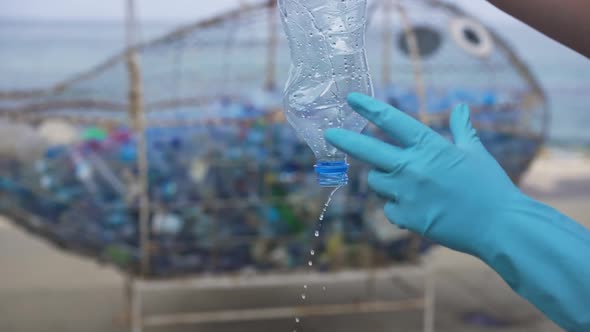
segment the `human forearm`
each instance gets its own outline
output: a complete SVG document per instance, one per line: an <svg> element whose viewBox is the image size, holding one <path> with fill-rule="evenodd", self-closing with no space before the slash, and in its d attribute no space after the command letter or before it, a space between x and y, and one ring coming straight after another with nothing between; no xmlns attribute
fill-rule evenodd
<svg viewBox="0 0 590 332"><path fill-rule="evenodd" d="M590 24L590 1L585 0L487 0L500 9L554 39L588 57L590 57Z"/></svg>
<svg viewBox="0 0 590 332"><path fill-rule="evenodd" d="M550 207L523 196L521 203L510 206L505 216L507 222L500 223L504 226L494 232L495 240L489 251L482 254L482 259L503 277L514 290L533 304L569 332L590 331L590 231Z"/></svg>

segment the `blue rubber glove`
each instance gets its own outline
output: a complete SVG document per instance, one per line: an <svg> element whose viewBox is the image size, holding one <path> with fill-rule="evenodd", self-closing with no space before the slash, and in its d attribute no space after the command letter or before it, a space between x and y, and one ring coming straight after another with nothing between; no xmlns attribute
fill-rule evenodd
<svg viewBox="0 0 590 332"><path fill-rule="evenodd" d="M326 139L333 145L354 157L370 164L376 168L369 175L369 184L373 190L390 201L385 205L385 214L390 221L447 247L479 257L501 275L513 289L568 331L590 332L590 231L551 208L533 200L522 193L511 181L500 166L483 146L471 124L468 107L460 104L452 113L450 125L454 140L453 144L413 118L388 105L361 94L350 94L348 102L357 112L375 124L399 142L400 148L367 136L340 129L332 129L326 132Z"/></svg>

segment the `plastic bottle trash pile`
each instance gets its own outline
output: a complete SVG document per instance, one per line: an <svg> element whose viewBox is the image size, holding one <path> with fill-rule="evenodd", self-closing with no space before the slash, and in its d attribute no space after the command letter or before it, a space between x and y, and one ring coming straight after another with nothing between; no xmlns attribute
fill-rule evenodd
<svg viewBox="0 0 590 332"><path fill-rule="evenodd" d="M383 202L366 188L366 168L350 160L348 185L340 189L326 214L319 239L314 237L315 224L327 194L320 189L312 166L319 160L305 142L300 141L282 113L283 94L272 87L281 86L289 67L288 41L281 35L275 0L247 6L178 29L146 43L136 50L141 62L148 145L150 217L149 277L168 277L191 274L248 271L288 271L300 268L307 270L310 250L315 250L313 269L325 270L386 265L408 260L413 248L409 234L391 226L382 213ZM78 252L138 275L141 256L138 225L137 147L136 138L127 128L115 124L127 123L129 85L125 77L125 51L102 63L48 87L12 93L0 90L0 212L19 225L71 252ZM542 89L513 49L494 32L446 1L399 0L394 7L389 0L369 0L366 15L369 22L365 44L375 85L375 95L433 127L444 136L449 137L448 118L451 107L463 101L471 106L473 122L486 146L514 180L518 181L543 144L548 123L547 104ZM373 126L364 130L386 140ZM349 74L352 64L362 67L362 61L349 59ZM336 41L335 48L352 44Z"/></svg>
<svg viewBox="0 0 590 332"><path fill-rule="evenodd" d="M237 110L232 117L189 128L148 129L147 133L149 152L149 194L152 202L151 225L151 276L156 277L205 272L231 272L252 268L258 270L289 270L307 266L308 253L313 243L317 259L314 268L325 271L339 268L385 265L408 259L410 240L408 234L389 225L381 213L382 201L366 189L365 180L367 170L352 162L349 183L337 197L325 217L321 237L317 240L310 231L321 208L320 192L312 167L315 157L305 143L298 140L278 109L254 109L250 102L228 102L224 106ZM134 190L137 152L134 136L125 128L88 128L79 128L77 144L49 146L40 158L31 163L2 157L0 171L0 212L13 218L21 225L52 241L59 247L97 258L133 273L138 271L140 255L137 202ZM482 138L515 178L524 169L514 167L514 160L523 159L536 148L536 142L483 131ZM400 104L411 102L412 97L400 98L390 94ZM447 94L438 102L452 102ZM485 95L484 101L489 104L494 98ZM366 130L380 135L372 126ZM281 93L274 93L280 103ZM424 242L422 250L430 246ZM438 128L444 133L448 128Z"/></svg>

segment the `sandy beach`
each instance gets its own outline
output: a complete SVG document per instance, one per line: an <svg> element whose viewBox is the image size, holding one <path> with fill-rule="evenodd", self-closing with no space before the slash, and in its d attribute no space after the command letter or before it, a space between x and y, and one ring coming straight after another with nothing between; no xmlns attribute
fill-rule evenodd
<svg viewBox="0 0 590 332"><path fill-rule="evenodd" d="M115 322L123 307L122 276L112 269L54 249L44 242L21 232L5 219L0 219L0 264L3 268L0 274L0 331L24 332L35 331L85 332L126 331L125 327ZM465 331L518 331L552 332L561 330L546 319L530 305L515 295L496 274L476 259L438 247L430 255L436 267L437 283L436 331L460 332ZM580 152L550 150L541 156L526 175L522 187L525 192L551 205L590 228L590 157ZM257 304L283 302L283 298L294 298L296 289L288 289L232 292L180 292L172 294L151 294L145 299L148 307L163 310L187 310L209 305L219 308L230 306L237 301L246 306L251 302ZM300 327L300 331L421 331L421 313L416 311L407 313L359 315L306 319ZM175 327L149 330L160 331L292 331L293 321L284 319L272 321ZM501 329L479 328L462 324L460 318L465 311L481 310L519 323L513 327ZM362 296L362 285L334 285L332 289L340 289L353 298ZM394 285L383 285L382 292L400 292ZM405 280L411 286L416 280ZM335 291L327 297L336 296Z"/></svg>

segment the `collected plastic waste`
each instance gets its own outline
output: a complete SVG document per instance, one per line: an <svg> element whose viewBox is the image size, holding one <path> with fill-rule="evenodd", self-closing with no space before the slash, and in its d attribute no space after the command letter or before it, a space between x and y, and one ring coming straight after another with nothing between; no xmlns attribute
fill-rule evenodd
<svg viewBox="0 0 590 332"><path fill-rule="evenodd" d="M351 267L380 266L408 259L412 245L409 234L390 225L381 212L382 200L367 189L365 167L351 161L349 185L343 188L326 215L318 239L311 231L322 208L321 189L314 185L317 176L310 167L316 158L305 143L298 140L277 109L254 107L251 100L228 102L227 106L241 111L212 125L211 119L190 128L148 128L149 193L152 204L151 223L151 277L160 277L205 272L229 272L252 268L260 271L308 268L310 250L314 250L314 268L322 271ZM51 144L34 160L10 157L6 152L0 159L0 212L15 220L18 224L50 240L60 247L108 262L132 273L138 273L141 254L139 241L137 192L135 187L137 148L134 136L127 128L77 128L78 138L67 144ZM540 141L480 129L482 141L514 179L518 178L538 148ZM388 99L403 109L412 99L407 93L388 88ZM280 103L282 93L266 92L273 104ZM496 116L495 124L510 123L510 117ZM369 126L365 132L380 137L381 132ZM447 100L453 93L438 95L439 100ZM422 241L421 250L427 250L431 244ZM464 91L466 95L478 96L478 91ZM434 128L444 134L449 127Z"/></svg>
<svg viewBox="0 0 590 332"><path fill-rule="evenodd" d="M273 87L286 79L289 44L277 30L278 16L275 1L262 1L186 26L144 43L136 51L140 58L148 144L150 216L150 270L147 277L170 277L181 275L243 271L287 271L300 268L307 270L310 252L314 250L313 269L324 271L344 268L389 266L398 261L407 261L416 245L408 233L392 226L383 215L383 201L367 189L365 167L350 160L348 185L340 189L327 214L320 234L315 239L314 228L324 200L312 165L325 157L317 157L305 142L298 141L283 112L284 94ZM129 129L112 123L127 123L128 84L125 73L126 51L98 65L42 90L0 93L0 212L19 225L60 247L116 266L132 274L139 273L140 251L138 220L138 151L135 136ZM366 15L369 24L365 44L378 97L428 124L447 138L449 110L460 101L471 105L473 123L486 147L517 183L547 138L548 110L542 88L512 47L492 30L448 1L399 0L394 7L389 0L369 0ZM324 51L340 53L352 45L361 54L354 40L361 32L348 34L347 24L361 26L362 8L347 0L341 5L350 10L352 20L330 26L328 21L316 22L320 26L344 29L347 39L338 32ZM345 85L344 91L368 78L351 73L364 73L361 58L336 54L341 69L333 80ZM301 49L307 76L316 72L324 76L328 67L304 52L320 47L321 36L311 27L307 36L296 37L304 44ZM368 134L387 139L383 133L370 126L365 129ZM319 93L311 88L304 94L313 100ZM328 6L321 17L335 17ZM432 245L421 241L421 251ZM297 1L314 5L320 0ZM347 77L344 59L349 60ZM322 132L320 146L326 147Z"/></svg>
<svg viewBox="0 0 590 332"><path fill-rule="evenodd" d="M335 187L346 184L348 167L346 156L327 143L324 138L324 131L329 128L343 128L359 132L367 125L367 121L354 112L346 102L347 95L352 92L373 93L373 88L370 76L365 48L365 33L367 22L367 0L317 0L299 1L279 0L279 8L291 51L291 65L290 74L285 91L284 101L287 118L299 136L306 141L314 153L317 160L315 168L320 186Z"/></svg>

